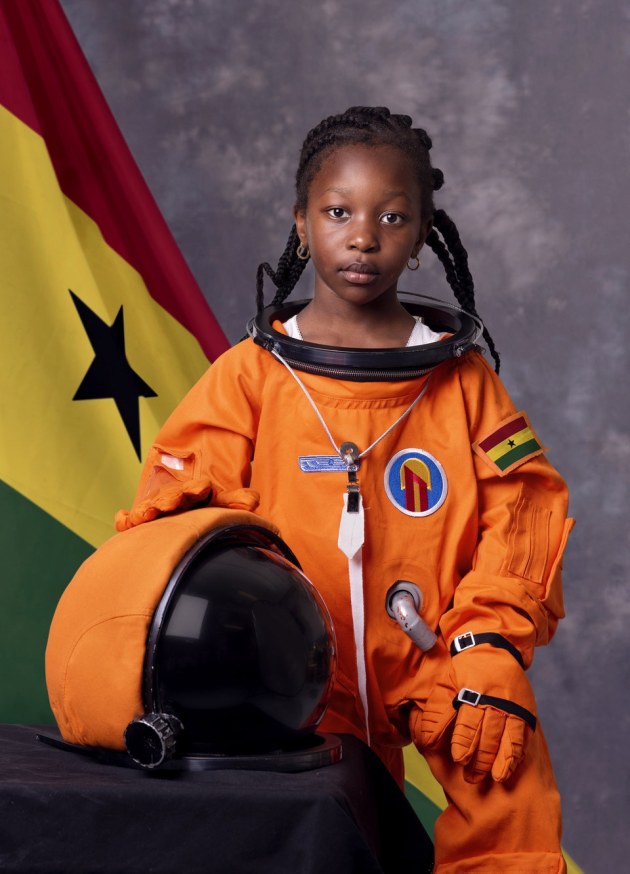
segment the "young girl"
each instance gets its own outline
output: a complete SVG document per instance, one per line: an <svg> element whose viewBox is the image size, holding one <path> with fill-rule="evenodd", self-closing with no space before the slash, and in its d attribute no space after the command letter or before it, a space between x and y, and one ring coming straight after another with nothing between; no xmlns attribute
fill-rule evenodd
<svg viewBox="0 0 630 874"><path fill-rule="evenodd" d="M277 526L326 602L335 622L339 671L321 730L352 733L371 745L402 784L402 746L415 742L444 789L449 804L436 827L436 871L446 872L562 872L559 799L526 670L536 645L548 643L563 612L560 577L561 557L570 528L565 484L548 462L525 413L516 411L497 376L474 342L480 329L467 257L454 224L432 200L444 177L429 161L430 138L407 117L379 108L356 107L322 122L306 136L298 167L294 226L275 272L266 262L258 270L258 316L249 327L251 335L218 359L166 422L150 452L133 507L116 517L119 531L198 503L252 510ZM437 303L403 304L397 284L405 268L416 269L425 242L437 255L463 311ZM429 631L422 650L391 616L391 591L402 580ZM315 271L314 299L294 306L283 304L310 259ZM271 277L278 290L270 310L263 311L263 273ZM499 357L485 328L482 332L498 371Z"/></svg>

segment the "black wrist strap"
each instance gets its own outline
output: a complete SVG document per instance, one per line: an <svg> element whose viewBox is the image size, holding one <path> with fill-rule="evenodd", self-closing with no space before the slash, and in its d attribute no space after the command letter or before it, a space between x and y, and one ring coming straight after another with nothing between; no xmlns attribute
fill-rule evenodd
<svg viewBox="0 0 630 874"><path fill-rule="evenodd" d="M529 725L532 731L536 731L537 717L525 708L507 699L485 695L465 687L459 690L458 695L454 698L452 703L455 710L459 710L462 704L468 704L472 706L486 705L519 717Z"/></svg>
<svg viewBox="0 0 630 874"><path fill-rule="evenodd" d="M452 657L466 650L481 644L489 644L494 647L503 649L509 652L516 660L523 669L525 669L524 660L519 650L508 640L500 634L492 632L488 632L474 633L470 631L459 635L452 642L450 648L450 653Z"/></svg>

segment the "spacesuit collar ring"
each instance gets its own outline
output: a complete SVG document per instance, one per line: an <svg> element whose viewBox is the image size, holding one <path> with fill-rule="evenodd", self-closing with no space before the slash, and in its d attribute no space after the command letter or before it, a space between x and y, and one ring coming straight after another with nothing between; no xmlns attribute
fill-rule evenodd
<svg viewBox="0 0 630 874"><path fill-rule="evenodd" d="M309 300L299 300L268 307L248 322L247 331L256 344L271 352L277 353L295 369L350 381L395 381L417 378L450 358L458 357L474 348L484 328L479 318L454 305L425 296L401 294L400 301L411 315L421 317L431 329L446 336L435 342L421 345L392 348L353 348L330 346L295 339L275 330L272 325L275 320L285 321L297 314L308 304Z"/></svg>

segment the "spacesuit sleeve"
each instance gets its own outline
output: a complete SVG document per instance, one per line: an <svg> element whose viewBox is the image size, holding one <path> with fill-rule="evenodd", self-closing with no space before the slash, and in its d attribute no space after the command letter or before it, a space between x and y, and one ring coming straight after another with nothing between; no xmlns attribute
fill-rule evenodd
<svg viewBox="0 0 630 874"><path fill-rule="evenodd" d="M525 414L515 409L501 382L481 356L475 353L466 357L460 366L460 378L467 408L473 462L477 481L479 535L472 566L457 586L451 608L441 618L440 627L449 646L458 635L468 632L497 632L519 649L526 667L531 663L535 646L548 643L564 613L561 576L563 554L574 520L567 518L568 498L567 488L561 476L546 459L543 446Z"/></svg>
<svg viewBox="0 0 630 874"><path fill-rule="evenodd" d="M259 417L259 404L264 378L264 368L260 366L255 350L239 348L251 342L245 341L227 352L217 360L178 405L161 429L147 457L131 510L120 510L116 516L116 529L122 531L163 515L203 505L255 511L259 502L259 495L249 487L253 452Z"/></svg>

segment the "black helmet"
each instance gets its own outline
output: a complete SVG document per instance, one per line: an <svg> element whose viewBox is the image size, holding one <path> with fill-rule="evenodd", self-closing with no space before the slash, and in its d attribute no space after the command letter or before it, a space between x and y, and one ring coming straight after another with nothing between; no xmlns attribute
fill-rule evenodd
<svg viewBox="0 0 630 874"><path fill-rule="evenodd" d="M174 570L155 611L148 635L143 673L143 701L146 713L126 726L125 742L132 759L146 767L160 766L171 756L250 756L298 749L312 736L325 711L333 679L335 660L333 624L321 597L299 569L298 561L283 541L270 530L254 525L235 525L214 530L202 537L184 556Z"/></svg>

